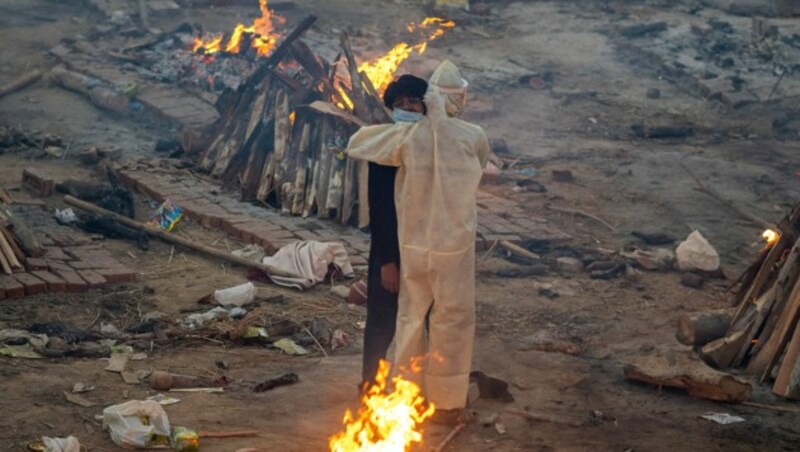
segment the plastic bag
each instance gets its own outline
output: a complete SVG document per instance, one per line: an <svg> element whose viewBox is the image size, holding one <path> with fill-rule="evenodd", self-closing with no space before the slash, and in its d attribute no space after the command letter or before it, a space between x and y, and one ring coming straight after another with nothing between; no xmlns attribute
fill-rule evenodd
<svg viewBox="0 0 800 452"><path fill-rule="evenodd" d="M227 308L236 307L240 307L252 303L255 298L257 290L251 281L247 283L225 289L214 291L214 299L222 306Z"/></svg>
<svg viewBox="0 0 800 452"><path fill-rule="evenodd" d="M41 437L45 447L45 452L80 452L80 444L77 438L70 436L66 438Z"/></svg>
<svg viewBox="0 0 800 452"><path fill-rule="evenodd" d="M239 318L244 316L248 312L244 309L239 307L235 307L229 310L222 307L216 307L204 313L198 313L192 314L186 317L183 322L183 326L190 328L202 328L208 323L224 316L231 318Z"/></svg>
<svg viewBox="0 0 800 452"><path fill-rule="evenodd" d="M109 430L112 442L122 447L151 447L158 444L159 436L168 440L170 433L170 424L166 413L159 403L155 401L140 401L135 400L108 407L103 410L103 428Z"/></svg>
<svg viewBox="0 0 800 452"><path fill-rule="evenodd" d="M273 343L273 346L280 349L285 353L292 355L306 355L309 353L306 349L299 345L289 338L283 338Z"/></svg>
<svg viewBox="0 0 800 452"><path fill-rule="evenodd" d="M250 260L254 262L260 263L267 254L263 247L256 245L251 244L240 249L232 251L231 254Z"/></svg>
<svg viewBox="0 0 800 452"><path fill-rule="evenodd" d="M182 218L182 208L169 199L166 199L156 210L153 214L148 224L161 229L169 233Z"/></svg>
<svg viewBox="0 0 800 452"><path fill-rule="evenodd" d="M695 230L677 247L676 253L678 268L683 271L698 270L713 272L719 268L720 262L719 256L716 251L702 235L700 232Z"/></svg>
<svg viewBox="0 0 800 452"><path fill-rule="evenodd" d="M70 207L65 209L56 209L54 216L59 223L65 225L76 223L78 220L77 216L74 211Z"/></svg>

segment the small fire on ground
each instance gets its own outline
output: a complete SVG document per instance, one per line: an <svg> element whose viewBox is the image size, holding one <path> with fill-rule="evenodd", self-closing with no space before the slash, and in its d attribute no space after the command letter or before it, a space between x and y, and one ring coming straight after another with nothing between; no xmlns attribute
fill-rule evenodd
<svg viewBox="0 0 800 452"><path fill-rule="evenodd" d="M399 376L392 378L394 388L391 393L386 393L389 365L386 361L381 361L375 383L362 397L361 406L355 416L350 410L346 411L343 421L344 430L329 439L330 452L406 452L414 443L421 443L423 434L421 426L424 421L433 415L435 408L433 404L426 402L418 385Z"/></svg>
<svg viewBox="0 0 800 452"><path fill-rule="evenodd" d="M770 246L774 244L780 237L780 235L775 231L771 229L766 229L766 230L762 232L762 236L765 240L766 241L768 246Z"/></svg>

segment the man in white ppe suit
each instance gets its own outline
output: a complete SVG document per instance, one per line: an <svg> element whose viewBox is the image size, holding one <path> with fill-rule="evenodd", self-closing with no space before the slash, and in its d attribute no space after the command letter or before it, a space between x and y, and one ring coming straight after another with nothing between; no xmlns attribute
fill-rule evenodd
<svg viewBox="0 0 800 452"><path fill-rule="evenodd" d="M398 168L395 191L401 264L399 307L394 344L393 370L410 369L415 359L424 358L422 375L404 375L419 380L429 401L435 404L439 422L457 422L466 403L475 329L475 275L476 193L490 150L487 138L482 128L457 118L466 103L467 84L451 61L444 61L431 77L425 99L428 114L418 121L364 127L351 138L347 151L350 157Z"/></svg>

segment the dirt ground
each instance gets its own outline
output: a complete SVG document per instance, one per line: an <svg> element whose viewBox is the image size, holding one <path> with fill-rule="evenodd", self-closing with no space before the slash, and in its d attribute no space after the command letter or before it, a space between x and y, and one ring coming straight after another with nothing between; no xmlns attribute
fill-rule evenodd
<svg viewBox="0 0 800 452"><path fill-rule="evenodd" d="M603 249L620 250L636 242L631 231L660 231L682 239L696 228L718 249L724 267L742 271L760 250L760 228L698 190L686 167L749 214L775 222L800 195L798 141L776 138L768 125L782 104L734 110L684 88L616 45L609 28L639 20L679 23L715 18L742 25L750 21L691 1L493 1L491 16L473 16L402 68L426 77L443 57L455 61L472 85L469 119L482 125L491 139L504 139L513 153L509 173L526 172L547 188L546 194L515 190L513 179L484 189L515 201L533 217L543 217L574 238L555 252L571 256ZM579 427L528 421L508 414L501 417L507 432L471 424L445 449L462 451L710 451L797 450L800 436L795 414L694 399L679 391L661 390L625 381L621 366L634 357L680 347L673 337L677 314L727 306L725 279L710 279L701 291L681 286L679 272L641 272L612 280L592 280L586 272L551 271L541 276L524 276L524 267L495 253L478 253L478 321L474 368L510 382L515 406L583 424ZM285 300L273 305L274 315L304 322L319 316L351 334L350 344L325 356L315 349L310 357L294 357L260 346L236 346L200 335L166 345L136 344L148 357L128 364L131 371L157 369L194 375L229 377L224 394L181 393L179 403L165 407L172 423L203 431L260 430L260 437L204 440L201 450L230 451L248 447L280 451L326 450L328 437L338 431L345 408L355 406L361 365L359 321L365 320L365 310L335 301L325 285L303 293L268 285ZM23 328L33 321L65 321L81 329L109 322L121 329L156 311L176 318L197 307L197 300L213 290L245 282L246 272L155 241L146 253L129 242L107 240L105 246L140 275L138 283L79 295L47 296L0 302L0 328ZM106 406L155 394L146 384L127 385L100 360L73 358L24 360L1 357L0 362L0 450L17 450L38 437L75 435L89 451L117 450L95 417ZM58 134L75 150L112 145L122 149L122 160L152 155L155 139L175 136L177 128L157 121L136 121L96 109L83 98L43 81L0 100L0 124ZM47 68L54 64L45 52L62 40L85 34L104 17L80 1L4 0L0 6L0 85L33 67ZM387 50L406 23L426 16L418 4L368 0L297 0L295 8L284 13L291 24L313 11L319 18L316 32L360 31L364 38L355 39L357 54L366 58ZM185 7L176 15L152 17L155 26L167 30L185 20L200 23L207 30L226 30L257 12L257 1L253 6ZM62 160L33 159L23 154L0 154L0 184L18 188L22 167L38 166L60 177L96 178L93 168L81 165L71 154ZM659 124L690 121L699 131L689 138L674 140L633 139L627 131L636 122ZM519 344L542 331L572 342L581 350L574 354L529 350ZM186 222L180 228L190 238L222 248L238 244L221 233ZM257 382L287 372L298 373L300 383L259 394L250 390ZM87 409L67 402L62 395L78 382L96 387L84 396L97 404ZM744 416L745 423L721 426L698 417L711 410ZM537 90L519 82L520 76L552 72L553 88ZM578 209L599 215L610 227L581 216L554 212L549 204ZM426 430L425 445L435 447L449 430L433 426ZM484 414L505 409L505 405L481 399L475 409ZM767 386L756 385L755 400L776 403ZM564 183L552 179L552 170L571 170L575 180ZM799 32L796 18L776 21ZM646 95L649 88L658 88L662 95L655 100ZM139 198L141 212L150 206ZM226 372L214 364L223 360Z"/></svg>

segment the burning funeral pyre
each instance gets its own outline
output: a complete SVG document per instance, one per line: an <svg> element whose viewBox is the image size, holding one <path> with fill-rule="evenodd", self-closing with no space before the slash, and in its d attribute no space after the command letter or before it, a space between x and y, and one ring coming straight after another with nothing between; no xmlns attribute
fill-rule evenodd
<svg viewBox="0 0 800 452"><path fill-rule="evenodd" d="M455 23L439 18L428 18L417 24L409 24L406 30L415 37L415 44L400 42L386 54L374 60L358 63L346 35L341 38L341 58L329 63L318 57L308 45L298 39L315 21L315 16L309 16L278 42L275 25L283 22L270 13L262 0L262 16L250 26L238 25L229 36L200 37L192 45L194 54L208 65L225 58L245 58L255 62L253 71L234 88L228 84L216 103L221 116L215 126L207 145L197 157L199 167L227 185L240 188L243 199L263 202L279 208L287 214L308 216L313 213L322 218L334 218L343 223L365 224L365 212L358 210L358 199L364 199L366 187L366 165L348 160L343 153L350 135L360 126L390 121L390 116L380 100L380 94L392 80L398 67L414 52L423 53L430 42L443 35Z"/></svg>

